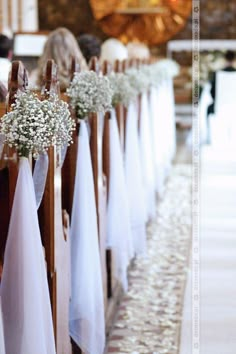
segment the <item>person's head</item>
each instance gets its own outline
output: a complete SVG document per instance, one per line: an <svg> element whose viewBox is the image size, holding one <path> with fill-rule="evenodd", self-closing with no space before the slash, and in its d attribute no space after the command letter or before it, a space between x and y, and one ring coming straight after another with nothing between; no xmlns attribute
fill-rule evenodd
<svg viewBox="0 0 236 354"><path fill-rule="evenodd" d="M101 50L101 40L95 36L90 34L85 34L81 35L77 38L78 44L81 50L83 55L85 58L87 63L89 63L90 59L94 56L95 56L99 59L100 58Z"/></svg>
<svg viewBox="0 0 236 354"><path fill-rule="evenodd" d="M229 50L225 53L225 60L230 63L232 63L234 61L235 57L235 53L233 51Z"/></svg>
<svg viewBox="0 0 236 354"><path fill-rule="evenodd" d="M39 71L38 84L41 84L46 64L48 59L53 59L58 66L58 72L61 89L64 90L69 85L70 77L71 63L73 57L78 61L83 69L87 68L85 60L80 50L75 37L68 29L61 27L51 32L45 44L43 53L39 60Z"/></svg>
<svg viewBox="0 0 236 354"><path fill-rule="evenodd" d="M107 60L111 62L112 63L116 61L114 60L123 60L128 59L128 52L126 47L123 43L118 40L114 38L107 39L109 40L104 41L101 47L101 61Z"/></svg>
<svg viewBox="0 0 236 354"><path fill-rule="evenodd" d="M13 47L12 40L3 34L0 34L0 57L2 58L6 58L11 59L12 55L12 49Z"/></svg>

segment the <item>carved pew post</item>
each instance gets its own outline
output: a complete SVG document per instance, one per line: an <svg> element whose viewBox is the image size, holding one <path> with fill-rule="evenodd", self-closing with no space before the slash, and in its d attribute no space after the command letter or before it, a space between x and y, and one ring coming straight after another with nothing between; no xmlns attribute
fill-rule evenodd
<svg viewBox="0 0 236 354"><path fill-rule="evenodd" d="M68 330L68 318L69 296L70 282L69 273L69 266L67 256L69 249L69 245L66 239L66 233L64 233L66 226L63 230L61 202L61 158L60 151L56 151L56 148L51 147L48 151L49 164L45 189L42 201L39 210L39 219L43 245L45 248L45 254L47 265L48 278L51 301L55 338L57 350L57 354L71 353L71 348ZM43 94L43 98L47 98L52 93L59 94L59 86L57 78L57 67L52 59L47 62ZM63 221L69 225L68 218L64 215Z"/></svg>
<svg viewBox="0 0 236 354"><path fill-rule="evenodd" d="M73 144L68 147L64 163L62 169L62 207L69 215L71 220L73 202L74 190L75 179L76 171L76 166L78 143L79 123L76 122L76 129L73 133ZM72 58L71 69L71 80L72 80L75 72L80 72L80 66L76 62L75 58ZM70 337L72 348L72 354L82 354L81 350L74 341ZM69 97L65 93L61 93L61 97L65 102L69 103ZM71 110L71 112L74 116L74 118L76 121L75 112Z"/></svg>
<svg viewBox="0 0 236 354"><path fill-rule="evenodd" d="M107 197L109 192L110 174L110 135L109 131L110 123L111 115L110 117L110 112L106 112L104 118L103 141L103 162L103 173L105 174L107 183ZM107 280L107 296L109 300L113 295L113 291L114 283L113 285L112 265L113 261L112 250L108 249L110 250L106 250L106 258ZM108 75L111 71L111 64L107 62L109 61L104 61L102 71L103 71L103 75Z"/></svg>
<svg viewBox="0 0 236 354"><path fill-rule="evenodd" d="M104 178L102 170L102 146L103 124L103 117L97 113L92 113L89 118L90 128L91 129L90 144L93 172L96 202L98 222L99 240L101 261L104 295L104 303L106 309L107 303L107 286L106 263L106 187L104 182ZM98 74L99 68L97 58L91 58L90 69L94 71Z"/></svg>
<svg viewBox="0 0 236 354"><path fill-rule="evenodd" d="M76 169L76 160L78 144L78 139L79 125L80 124L76 123L76 129L73 133L73 144L68 147L65 160L62 169L62 208L66 210L70 218L71 218L73 200L74 188ZM78 63L77 64L74 57L71 64L71 81L73 78L74 73L80 71L80 67ZM61 98L69 104L69 97L64 94L66 93L61 93ZM74 115L76 112L70 112ZM76 117L73 118L76 120Z"/></svg>
<svg viewBox="0 0 236 354"><path fill-rule="evenodd" d="M46 182L45 189L42 201L38 211L39 217L39 221L42 239L43 244L45 248L45 255L47 266L48 279L51 302L53 319L55 339L56 341L56 324L57 320L56 311L56 281L55 258L55 213L54 182L55 170L55 166L54 162L55 156L54 148L50 147L48 151L48 155L49 163ZM57 73L57 69L52 62L46 67L46 72L44 80L44 89L43 93L45 99L53 90L55 94L57 90L57 84L56 79ZM47 89L48 93L45 93Z"/></svg>
<svg viewBox="0 0 236 354"><path fill-rule="evenodd" d="M124 107L120 104L118 104L115 109L116 110L116 114L118 126L120 138L122 150L124 151L124 144L125 136L124 138L125 128L125 120L124 116L125 114ZM120 73L123 71L122 64L122 62L118 60L115 61L114 70L115 72Z"/></svg>
<svg viewBox="0 0 236 354"><path fill-rule="evenodd" d="M125 152L125 147L126 143L125 139L126 135L126 127L127 113L127 109L124 105L123 107L123 111L124 127L124 150ZM128 59L127 61L126 59L122 61L122 72L125 73L125 71L129 68L129 64Z"/></svg>
<svg viewBox="0 0 236 354"><path fill-rule="evenodd" d="M3 263L3 258L7 236L10 218L11 210L13 202L17 178L18 174L17 155L15 149L4 146L0 158L0 211L1 209L0 218L0 265L2 261ZM27 78L26 71L23 65L20 61L13 61L8 83L9 89L7 98L7 102L2 102L0 108L0 117L2 117L5 113L11 109L11 105L15 100L15 95L18 90L24 91L27 85Z"/></svg>

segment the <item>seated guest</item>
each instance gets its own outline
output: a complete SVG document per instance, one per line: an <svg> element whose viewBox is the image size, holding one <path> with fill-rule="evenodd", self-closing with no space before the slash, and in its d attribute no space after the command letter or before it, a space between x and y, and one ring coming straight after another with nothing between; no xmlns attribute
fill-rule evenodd
<svg viewBox="0 0 236 354"><path fill-rule="evenodd" d="M31 73L29 80L29 84L31 88L38 87L42 86L44 72L46 64L48 59L53 59L58 66L58 75L60 83L60 87L63 92L69 85L70 79L70 74L72 58L75 58L81 66L82 70L87 68L86 62L83 56L77 43L76 39L72 33L67 29L61 27L51 32L45 44L43 53L39 60L38 64L38 68Z"/></svg>
<svg viewBox="0 0 236 354"><path fill-rule="evenodd" d="M8 77L11 66L12 52L12 40L3 34L0 34L0 80L5 87L7 88L8 86Z"/></svg>
<svg viewBox="0 0 236 354"><path fill-rule="evenodd" d="M216 87L216 76L217 72L214 72L213 75L211 82L211 88L210 92L213 100L213 103L208 106L207 113L207 142L209 145L210 141L210 132L209 115L215 113L215 107ZM226 63L224 68L221 69L221 71L231 72L236 71L236 69L234 66L235 54L233 51L229 50L225 53L225 59Z"/></svg>
<svg viewBox="0 0 236 354"><path fill-rule="evenodd" d="M84 35L80 35L77 40L80 48L84 57L85 57L87 63L89 63L90 59L94 56L98 58L99 59L100 58L101 50L101 40L95 36L94 35L86 34L82 34Z"/></svg>
<svg viewBox="0 0 236 354"><path fill-rule="evenodd" d="M226 63L224 68L220 70L229 72L236 71L236 69L234 66L235 54L234 52L229 50L229 51L226 52L225 57ZM213 77L211 83L211 95L213 99L213 101L215 101L216 89L216 73L218 72L214 72L213 75ZM215 102L213 102L208 108L208 115L215 112Z"/></svg>

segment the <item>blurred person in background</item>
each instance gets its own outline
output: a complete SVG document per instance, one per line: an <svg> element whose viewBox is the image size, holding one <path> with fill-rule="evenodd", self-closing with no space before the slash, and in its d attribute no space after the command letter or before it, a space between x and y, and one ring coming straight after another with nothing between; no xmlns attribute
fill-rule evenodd
<svg viewBox="0 0 236 354"><path fill-rule="evenodd" d="M82 34L77 38L78 44L83 55L88 65L88 62L89 64L91 58L95 56L96 57L99 59L101 54L101 40L97 37L93 35L89 34Z"/></svg>
<svg viewBox="0 0 236 354"><path fill-rule="evenodd" d="M12 40L5 35L4 34L0 34L0 80L3 85L7 88L8 88L8 78L9 72L11 68L11 63L13 51L13 44Z"/></svg>
<svg viewBox="0 0 236 354"><path fill-rule="evenodd" d="M211 139L210 122L210 115L215 113L215 108L216 88L216 75L218 71L215 71L213 74L211 82L210 81L211 87L210 92L213 102L208 106L207 113L207 138L206 143L209 144L211 143ZM232 72L236 71L235 65L234 60L235 62L235 54L233 51L229 50L225 53L224 60L225 58L225 65L220 71Z"/></svg>
<svg viewBox="0 0 236 354"><path fill-rule="evenodd" d="M68 86L70 82L72 58L74 58L80 65L82 70L87 70L87 64L74 36L67 28L60 27L49 34L48 38L45 44L43 53L39 60L37 69L33 70L30 76L29 80L29 84L31 88L41 87L47 61L52 58L58 67L58 76L60 84L61 91L65 91Z"/></svg>

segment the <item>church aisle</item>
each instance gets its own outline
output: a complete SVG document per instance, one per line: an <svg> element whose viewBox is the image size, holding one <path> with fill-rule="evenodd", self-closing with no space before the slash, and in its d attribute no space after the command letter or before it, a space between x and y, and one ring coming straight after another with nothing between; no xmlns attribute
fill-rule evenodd
<svg viewBox="0 0 236 354"><path fill-rule="evenodd" d="M136 259L129 273L130 284L128 293L124 296L119 308L115 323L110 335L106 353L141 353L178 354L183 297L190 246L191 230L191 166L183 165L175 165L168 181L165 195L163 199L157 206L157 213L156 220L148 226L148 253L146 258L140 258Z"/></svg>
<svg viewBox="0 0 236 354"><path fill-rule="evenodd" d="M201 216L200 237L200 354L236 354L236 287L235 283L236 275L236 159L234 155L235 151L214 148L210 146L202 148L201 184L200 209ZM192 326L191 311L191 278L189 278L186 291L182 331L181 349L180 354L188 354L192 352L191 343L191 330Z"/></svg>

